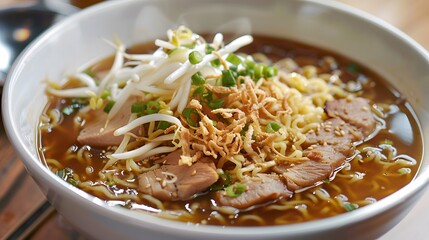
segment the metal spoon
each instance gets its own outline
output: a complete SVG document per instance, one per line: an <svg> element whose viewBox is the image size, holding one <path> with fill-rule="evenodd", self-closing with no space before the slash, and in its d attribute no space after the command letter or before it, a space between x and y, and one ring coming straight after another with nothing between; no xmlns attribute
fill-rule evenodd
<svg viewBox="0 0 429 240"><path fill-rule="evenodd" d="M30 5L26 4L5 8L0 10L0 86L3 85L9 70L15 59L26 46L40 34L52 25L65 17L79 10L75 7L60 1L48 0L41 0L34 4Z"/></svg>

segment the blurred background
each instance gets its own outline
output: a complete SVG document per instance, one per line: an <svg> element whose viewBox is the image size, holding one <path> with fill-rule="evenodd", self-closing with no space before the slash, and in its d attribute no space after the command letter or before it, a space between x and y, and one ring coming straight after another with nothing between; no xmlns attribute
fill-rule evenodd
<svg viewBox="0 0 429 240"><path fill-rule="evenodd" d="M0 239L88 239L72 228L46 201L44 197L25 169L8 140L0 119ZM429 0L336 0L360 9L382 19L395 26L415 40L428 50L429 46L429 34L428 30L429 24ZM415 209L397 226L381 239L399 239L403 236L411 237L415 240L425 239L429 232L424 226L423 215L429 220L424 211L428 211L422 201L429 200L429 194L426 195ZM72 4L78 12L81 9L103 1L104 0L47 0L48 3ZM10 8L18 4L36 4L35 0L0 0L0 9ZM0 34L5 29L0 19ZM7 57L0 53L0 63ZM412 233L412 235L403 235Z"/></svg>

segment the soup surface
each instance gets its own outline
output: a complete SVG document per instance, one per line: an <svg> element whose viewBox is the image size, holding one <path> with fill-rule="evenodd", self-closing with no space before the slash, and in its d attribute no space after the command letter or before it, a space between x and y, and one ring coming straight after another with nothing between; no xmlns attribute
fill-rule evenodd
<svg viewBox="0 0 429 240"><path fill-rule="evenodd" d="M49 102L41 118L39 136L39 154L47 166L60 177L79 188L102 199L115 206L121 206L167 218L198 224L245 226L256 226L288 224L324 218L354 210L376 202L401 188L411 181L417 172L422 154L422 140L417 123L411 108L405 99L382 78L363 65L335 53L287 40L263 36L254 36L253 43L238 51L250 55L255 62L266 67L274 65L276 74L287 86L303 96L311 98L320 117L316 126L297 122L299 128L308 141L312 133L329 126L329 103L341 99L356 98L369 100L370 111L375 120L375 130L352 144L347 154L340 155L346 159L337 165L330 165L331 171L309 185L302 184L289 175L292 170L281 171L282 158L269 157L262 163L257 163L249 152L263 152L264 146L257 146L258 137L250 136L252 149L246 149L244 157L253 160L240 165L243 176L236 177L237 157L226 160L212 156L217 176L214 182L186 200L173 195L168 200L148 192L141 185L144 178L156 168L161 168L166 176L161 186L176 181L179 174L172 174L164 158L166 153L144 157L126 157L120 161L112 161L110 156L118 149L118 145L104 146L88 144L78 140L82 130L94 120L94 111L85 110L92 100L88 97L63 97L48 91ZM331 144L323 142L306 148L287 137L273 147L286 159L292 158L301 159L294 163L284 163L289 170L313 157L312 149ZM282 192L277 192L263 200L259 200L249 206L232 203L241 196L248 197L254 185L246 176L271 177L261 181L262 186L271 181L286 189ZM85 73L95 79L103 78L115 62L115 57L110 57L86 68ZM284 126L283 121L260 122L269 134L279 134ZM142 44L125 50L130 54L150 53L159 48L151 44ZM330 88L332 99L320 99L316 88L322 83ZM204 119L190 116L180 118L191 130L198 127L198 121ZM83 84L72 77L69 81L57 89L71 89L79 87ZM222 103L225 107L226 95L216 92L210 104ZM204 97L195 97L199 84L193 84L189 97L204 103ZM241 133L243 140L253 128L246 124ZM216 127L223 128L219 124L228 122L224 115L216 120ZM156 126L144 123L138 134ZM341 129L333 130L338 137L345 136ZM140 148L144 144L136 142L129 150ZM104 111L109 103L103 99ZM174 125L168 124L163 130L168 129ZM196 151L198 145L193 145L192 150ZM293 103L288 102L293 112ZM188 101L187 109L193 105ZM271 74L261 77L272 78ZM334 148L334 155L340 151ZM239 140L231 140L232 145ZM321 157L326 152L321 149ZM199 174L195 169L191 174ZM198 161L191 164L196 167ZM148 90L141 90L145 95ZM197 124L192 127L192 120ZM152 188L149 181L147 188ZM164 147L175 147L168 144ZM256 79L256 87L260 84ZM341 126L349 124L341 122ZM286 143L282 149L282 141Z"/></svg>

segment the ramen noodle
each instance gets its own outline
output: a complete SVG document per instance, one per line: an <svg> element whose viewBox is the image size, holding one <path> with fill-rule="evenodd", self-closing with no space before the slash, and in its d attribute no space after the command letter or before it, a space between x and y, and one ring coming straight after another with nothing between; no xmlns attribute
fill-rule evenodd
<svg viewBox="0 0 429 240"><path fill-rule="evenodd" d="M385 81L368 69L357 63L334 53L283 39L246 35L230 40L230 35L198 35L183 25L174 30L168 30L166 39L127 48L119 41L110 44L116 49L114 56L82 67L60 84L47 81L48 104L39 121L39 154L49 169L65 181L104 200L110 205L144 212L165 218L198 224L252 226L288 224L329 217L357 209L376 202L401 188L413 179L418 170L422 149L419 126L408 103Z"/></svg>

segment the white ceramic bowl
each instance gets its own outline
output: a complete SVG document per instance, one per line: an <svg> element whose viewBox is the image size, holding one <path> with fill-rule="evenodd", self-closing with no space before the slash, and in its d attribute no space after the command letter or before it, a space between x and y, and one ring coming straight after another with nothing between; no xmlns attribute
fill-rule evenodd
<svg viewBox="0 0 429 240"><path fill-rule="evenodd" d="M429 95L425 93L429 88L429 57L426 51L411 39L391 26L365 13L337 3L328 1L239 0L235 1L150 0L142 1L123 0L108 2L85 10L63 21L49 30L23 52L11 71L4 89L2 107L5 127L10 138L23 160L27 168L55 208L78 229L92 237L103 239L282 239L290 238L299 239L365 239L377 237L389 230L405 215L422 193L429 179L429 156L425 153L420 173L413 182L390 196L372 205L348 213L322 220L284 226L243 228L237 227L198 226L166 220L120 208L109 207L102 201L61 181L39 162L36 147L36 123L46 102L42 79L61 80L63 75L73 71L80 65L92 59L111 54L113 50L100 39L118 36L128 45L164 36L166 29L184 23L197 32L238 30L248 32L289 38L335 51L365 64L389 80L409 100L422 124L422 131L425 142L429 139Z"/></svg>

